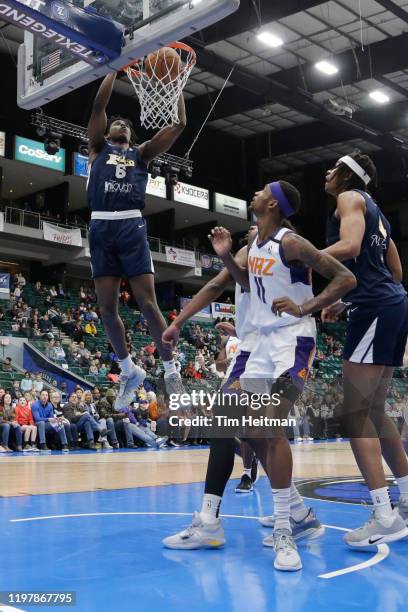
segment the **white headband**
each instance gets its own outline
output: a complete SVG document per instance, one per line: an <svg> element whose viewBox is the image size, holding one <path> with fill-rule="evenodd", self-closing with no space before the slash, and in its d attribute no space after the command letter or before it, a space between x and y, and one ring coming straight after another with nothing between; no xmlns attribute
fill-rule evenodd
<svg viewBox="0 0 408 612"><path fill-rule="evenodd" d="M346 165L364 182L366 186L371 182L371 178L365 171L352 157L348 156L344 156L338 160Z"/></svg>

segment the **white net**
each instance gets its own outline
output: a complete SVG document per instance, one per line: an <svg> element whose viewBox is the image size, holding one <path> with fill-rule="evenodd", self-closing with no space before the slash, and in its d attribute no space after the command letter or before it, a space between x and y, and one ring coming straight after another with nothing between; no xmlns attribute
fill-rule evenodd
<svg viewBox="0 0 408 612"><path fill-rule="evenodd" d="M148 129L159 129L179 123L178 106L178 101L196 62L196 56L194 50L182 43L175 43L170 46L148 55L131 66L126 67L125 71L138 97L141 108L141 125Z"/></svg>

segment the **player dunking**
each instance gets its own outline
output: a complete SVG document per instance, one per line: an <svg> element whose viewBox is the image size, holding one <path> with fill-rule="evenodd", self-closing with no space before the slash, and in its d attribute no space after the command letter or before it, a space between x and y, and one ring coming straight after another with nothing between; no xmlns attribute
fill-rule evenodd
<svg viewBox="0 0 408 612"><path fill-rule="evenodd" d="M402 269L397 249L391 238L391 226L368 192L368 185L376 180L376 169L369 156L356 152L340 159L326 177L325 191L336 199L336 209L330 220L328 231L328 247L325 252L344 262L357 278L358 286L345 297L346 303L339 303L323 312L323 320L332 320L348 307L349 311L347 333L343 356L344 404L342 418L345 434L349 437L357 463L370 491L374 510L371 520L362 527L347 533L344 538L349 546L359 548L398 540L408 535L408 463L399 433L392 419L386 415L384 406L394 367L401 367L408 333L408 298L402 284ZM389 495L382 463L382 455L394 475L400 490L399 509L393 509Z"/></svg>
<svg viewBox="0 0 408 612"><path fill-rule="evenodd" d="M279 411L274 418L286 418L293 403L301 392L314 356L316 329L310 314L330 304L356 285L354 276L331 257L321 254L311 244L283 226L284 220L299 210L300 194L291 184L280 181L266 186L256 194L251 206L258 219L258 234L249 249L247 266L243 266L230 255L231 241L229 232L223 228L215 228L211 237L215 251L223 260L229 272L245 290L250 289L250 320L256 335L250 352L240 352L230 379L239 377L243 389L251 393L279 393L281 400ZM275 548L275 568L284 571L301 570L302 564L293 538L290 507L292 468L292 458L289 443L285 435L278 430L272 439L253 438L248 440L265 467L272 486L275 511L273 537L266 544ZM163 544L172 548L199 548L211 546L214 541L225 542L221 523L218 517L221 496L232 470L233 462L229 457L230 451L222 445L218 450L218 462L208 466L206 489L210 479L221 495L205 495L202 513L196 514L192 525L187 530L165 539ZM310 267L331 280L321 295L313 297L310 281ZM228 381L225 392L231 389Z"/></svg>
<svg viewBox="0 0 408 612"><path fill-rule="evenodd" d="M88 185L88 199L91 210L89 237L93 278L102 319L107 334L117 356L122 371L120 389L115 406L117 410L127 406L133 397L133 392L143 381L146 375L145 371L133 363L127 349L124 325L118 314L119 287L122 276L128 278L132 291L140 309L147 321L150 333L155 342L164 365L166 386L169 393L181 393L181 378L177 372L171 349L163 345L161 337L166 325L156 300L154 285L154 270L147 238L146 223L141 213L145 205L145 194L148 178L148 164L157 156L169 150L182 132L186 124L184 99L182 94L178 102L179 123L162 129L150 140L136 147L130 120L115 117L108 122L106 112L116 77L116 72L105 77L96 96L88 126L90 171Z"/></svg>

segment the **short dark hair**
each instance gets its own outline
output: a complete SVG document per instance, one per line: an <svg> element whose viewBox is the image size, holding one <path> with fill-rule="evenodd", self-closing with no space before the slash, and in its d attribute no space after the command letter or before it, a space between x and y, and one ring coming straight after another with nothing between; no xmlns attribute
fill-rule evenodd
<svg viewBox="0 0 408 612"><path fill-rule="evenodd" d="M124 118L120 116L113 116L109 117L106 130L106 134L108 134L113 123L117 121L122 121L127 125L130 130L131 135L130 139L130 143L133 147L135 145L139 142L138 141L134 127L132 121L126 118Z"/></svg>
<svg viewBox="0 0 408 612"><path fill-rule="evenodd" d="M361 178L350 169L343 161L337 168L336 175L341 187L346 190L359 189L363 191L367 191L368 187ZM377 185L377 172L375 164L369 156L363 153L358 149L347 155L358 163L368 175L371 179L369 185L376 187ZM351 173L351 176L347 176Z"/></svg>

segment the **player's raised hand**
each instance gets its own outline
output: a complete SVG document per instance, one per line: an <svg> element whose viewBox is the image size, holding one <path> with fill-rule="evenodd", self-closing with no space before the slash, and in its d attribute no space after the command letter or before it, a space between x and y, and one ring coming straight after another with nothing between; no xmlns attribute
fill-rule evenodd
<svg viewBox="0 0 408 612"><path fill-rule="evenodd" d="M223 257L228 254L231 250L232 246L232 241L230 232L226 229L222 227L215 227L211 232L211 233L208 237L211 242L215 252L218 256Z"/></svg>
<svg viewBox="0 0 408 612"><path fill-rule="evenodd" d="M282 316L282 313L286 313L293 316L298 318L302 317L302 313L301 308L288 297L283 297L274 300L271 308L273 313L278 316Z"/></svg>
<svg viewBox="0 0 408 612"><path fill-rule="evenodd" d="M162 340L163 344L166 348L169 347L172 349L176 347L179 340L180 330L173 322L162 334Z"/></svg>

